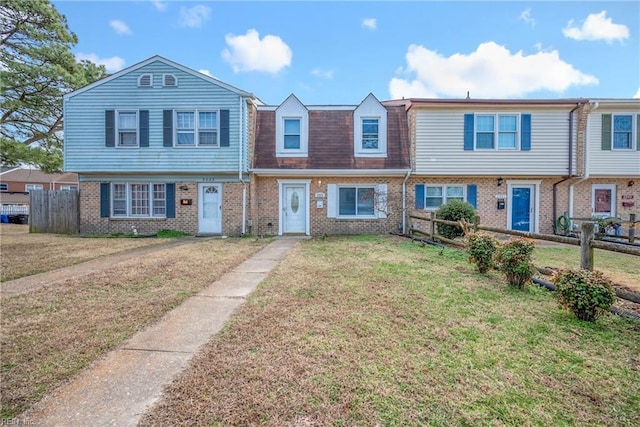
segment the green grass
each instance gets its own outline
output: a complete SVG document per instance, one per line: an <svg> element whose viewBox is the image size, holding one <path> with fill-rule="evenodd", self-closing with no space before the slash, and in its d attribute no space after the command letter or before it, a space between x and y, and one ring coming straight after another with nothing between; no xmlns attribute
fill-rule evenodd
<svg viewBox="0 0 640 427"><path fill-rule="evenodd" d="M239 310L221 334L209 344L189 370L170 387L165 398L143 418L142 425L194 424L213 425L504 425L640 425L640 322L608 315L593 325L576 320L571 313L560 310L554 294L533 286L526 291L512 290L498 273L478 274L463 252L416 244L400 239L367 236L355 238L331 238L301 242Z"/></svg>

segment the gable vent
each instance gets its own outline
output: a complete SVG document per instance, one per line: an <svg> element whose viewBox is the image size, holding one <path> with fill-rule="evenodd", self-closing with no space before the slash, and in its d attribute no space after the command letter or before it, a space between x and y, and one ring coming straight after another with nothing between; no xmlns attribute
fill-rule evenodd
<svg viewBox="0 0 640 427"><path fill-rule="evenodd" d="M164 74L163 77L163 86L177 86L177 79L175 75L171 74Z"/></svg>
<svg viewBox="0 0 640 427"><path fill-rule="evenodd" d="M139 77L138 82L138 86L141 87L152 87L152 74L143 74Z"/></svg>

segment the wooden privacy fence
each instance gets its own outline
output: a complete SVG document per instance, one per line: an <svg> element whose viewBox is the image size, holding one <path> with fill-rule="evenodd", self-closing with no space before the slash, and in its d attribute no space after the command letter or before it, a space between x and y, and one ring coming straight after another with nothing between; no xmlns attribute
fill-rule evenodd
<svg viewBox="0 0 640 427"><path fill-rule="evenodd" d="M78 191L59 190L61 191L39 190L30 192L29 227L30 233L44 233L75 234L79 233L79 195Z"/></svg>
<svg viewBox="0 0 640 427"><path fill-rule="evenodd" d="M443 220L435 218L435 212L431 212L429 217L424 216L410 215L411 220L425 221L428 222L428 231L422 231L413 224L410 228L412 234L418 234L427 236L432 240L463 247L467 245L462 241L448 239L438 235L436 231L436 224L438 223L456 226L462 228L465 232L482 230L501 234L512 235L573 245L581 247L581 267L591 270L593 269L593 250L594 248L640 256L640 246L595 240L594 223L583 223L580 238L576 238L519 231L502 229L494 227L483 226L477 221L473 224L461 222Z"/></svg>

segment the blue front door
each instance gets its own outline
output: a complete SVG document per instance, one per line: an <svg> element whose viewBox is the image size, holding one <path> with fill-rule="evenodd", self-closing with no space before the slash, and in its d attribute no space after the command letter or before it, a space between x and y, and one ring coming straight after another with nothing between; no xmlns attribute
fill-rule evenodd
<svg viewBox="0 0 640 427"><path fill-rule="evenodd" d="M529 232L531 231L531 222L532 202L531 204L532 188L529 186L524 186L520 187L512 187L511 202L511 229L520 231Z"/></svg>

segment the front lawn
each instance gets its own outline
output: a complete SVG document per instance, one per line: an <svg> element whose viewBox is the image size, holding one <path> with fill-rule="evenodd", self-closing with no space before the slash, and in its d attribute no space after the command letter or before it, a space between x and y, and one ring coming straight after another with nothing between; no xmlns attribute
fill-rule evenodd
<svg viewBox="0 0 640 427"><path fill-rule="evenodd" d="M463 252L416 244L400 238L362 236L302 241L237 312L222 332L213 339L189 368L169 387L164 398L143 417L142 425L268 425L272 426L351 425L640 425L640 322L610 315L593 324L578 321L570 313L560 310L553 294L535 286L524 292L508 289L499 273L478 274Z"/></svg>

